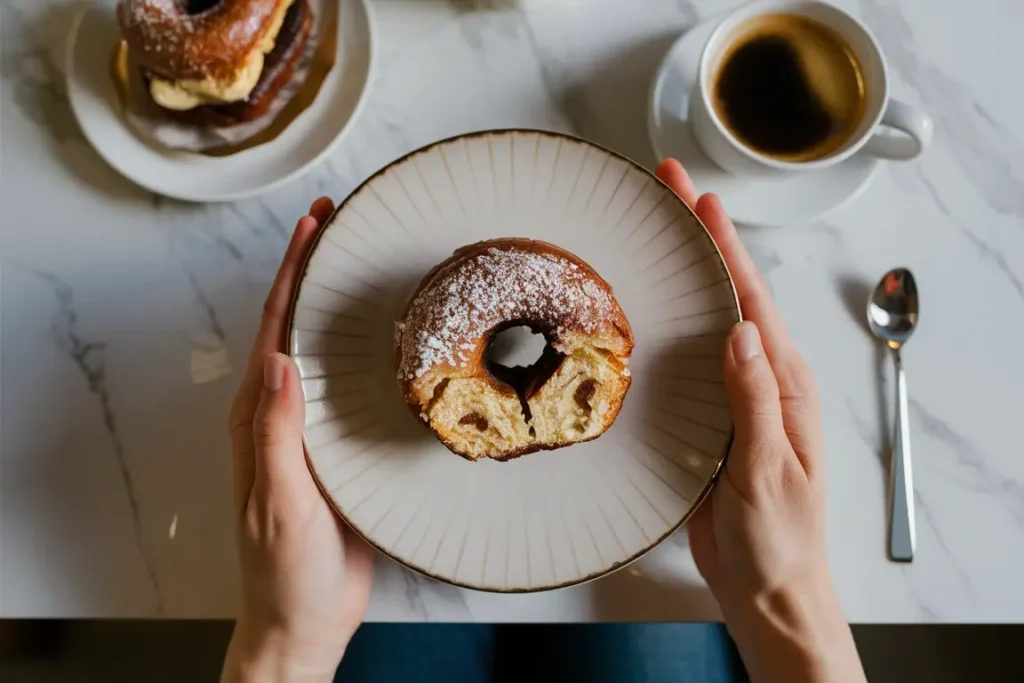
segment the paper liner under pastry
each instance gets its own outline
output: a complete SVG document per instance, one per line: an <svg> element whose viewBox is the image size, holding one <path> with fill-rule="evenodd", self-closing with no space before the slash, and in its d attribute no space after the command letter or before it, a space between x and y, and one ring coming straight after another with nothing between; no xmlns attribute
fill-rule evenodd
<svg viewBox="0 0 1024 683"><path fill-rule="evenodd" d="M152 99L139 67L133 62L124 40L115 45L111 62L111 73L123 117L138 134L171 150L187 151L210 156L228 156L263 145L276 139L314 102L335 63L337 55L339 4L332 0L308 0L313 15L311 35L292 79L277 95L265 114L256 120L227 127L206 127L182 124L169 119Z"/></svg>

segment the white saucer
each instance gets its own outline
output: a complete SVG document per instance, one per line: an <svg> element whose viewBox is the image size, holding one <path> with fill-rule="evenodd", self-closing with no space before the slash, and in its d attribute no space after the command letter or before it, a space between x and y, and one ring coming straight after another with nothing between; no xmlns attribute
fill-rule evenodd
<svg viewBox="0 0 1024 683"><path fill-rule="evenodd" d="M66 78L70 103L87 139L108 163L131 180L159 194L188 201L205 202L228 201L263 193L297 178L329 154L341 140L363 104L372 73L374 46L370 9L364 0L339 0L339 50L336 63L312 106L300 115L275 141L226 157L217 158L167 149L139 137L118 112L117 97L110 74L111 52L118 38L113 3L89 2L73 25L67 48Z"/></svg>
<svg viewBox="0 0 1024 683"><path fill-rule="evenodd" d="M855 198L865 190L879 165L878 159L859 153L846 161L819 172L799 174L780 178L760 178L740 177L727 173L706 157L693 138L688 121L690 94L696 82L702 49L717 22L711 21L700 24L681 36L669 51L658 70L651 92L648 123L650 139L657 158L675 157L683 163L699 191L716 193L736 223L765 226L783 226L815 219Z"/></svg>

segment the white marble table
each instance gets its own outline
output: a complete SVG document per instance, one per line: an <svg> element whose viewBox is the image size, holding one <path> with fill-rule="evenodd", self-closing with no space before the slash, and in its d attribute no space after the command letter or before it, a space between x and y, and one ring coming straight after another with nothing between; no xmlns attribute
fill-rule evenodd
<svg viewBox="0 0 1024 683"><path fill-rule="evenodd" d="M347 140L328 161L303 179L260 199L219 206L190 206L152 196L115 174L86 143L69 111L62 82L62 47L76 4L68 0L0 0L0 257L0 402L0 617L230 617L235 613L237 575L230 520L226 414L266 291L294 221L320 193L340 199L380 165L429 141L472 129L525 126L572 131L653 165L644 127L644 98L653 69L676 36L699 20L737 4L730 0L556 0L529 13L474 10L469 0L378 0L375 4L381 46L378 73L368 104ZM1013 79L1024 58L1024 4L1014 0L908 0L843 2L875 30L889 56L897 96L929 108L936 120L936 142L919 162L887 166L862 198L818 224L744 233L820 383L829 453L829 548L836 583L850 620L862 622L1024 621L1024 449L1021 444L1024 372L1024 93ZM715 619L718 611L694 569L682 532L639 563L603 581L550 594L499 597L435 584L381 558L370 615L373 620L555 621ZM891 414L889 368L860 325L865 287L892 265L912 266L923 293L922 326L906 353L914 445L919 542L916 562L898 566L885 560L885 461Z"/></svg>

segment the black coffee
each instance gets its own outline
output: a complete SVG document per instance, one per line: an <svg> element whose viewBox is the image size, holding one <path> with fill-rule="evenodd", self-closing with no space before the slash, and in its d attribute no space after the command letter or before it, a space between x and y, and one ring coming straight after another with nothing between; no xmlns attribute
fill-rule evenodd
<svg viewBox="0 0 1024 683"><path fill-rule="evenodd" d="M855 131L864 113L866 99L861 67L853 52L839 34L816 20L797 14L775 14L758 17L739 27L721 60L713 87L715 111L730 131L744 144L758 153L784 161L808 161L825 157L839 150Z"/></svg>

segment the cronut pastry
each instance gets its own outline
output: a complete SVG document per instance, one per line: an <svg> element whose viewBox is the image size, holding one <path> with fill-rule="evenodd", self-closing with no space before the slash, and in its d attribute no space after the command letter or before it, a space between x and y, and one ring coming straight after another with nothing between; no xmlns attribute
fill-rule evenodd
<svg viewBox="0 0 1024 683"><path fill-rule="evenodd" d="M614 423L631 382L627 364L634 345L632 330L609 285L589 265L569 252L548 243L508 237L465 246L429 272L411 298L396 332L396 358L399 384L411 409L452 452L472 460L487 458L504 460L540 450L549 450L597 438ZM540 360L528 368L506 368L486 358L487 347L497 333L521 324L544 336L547 343Z"/></svg>
<svg viewBox="0 0 1024 683"><path fill-rule="evenodd" d="M118 0L118 20L132 61L140 66L151 97L167 117L183 123L223 126L253 120L266 112L278 94L292 79L311 33L312 13L308 0Z"/></svg>

